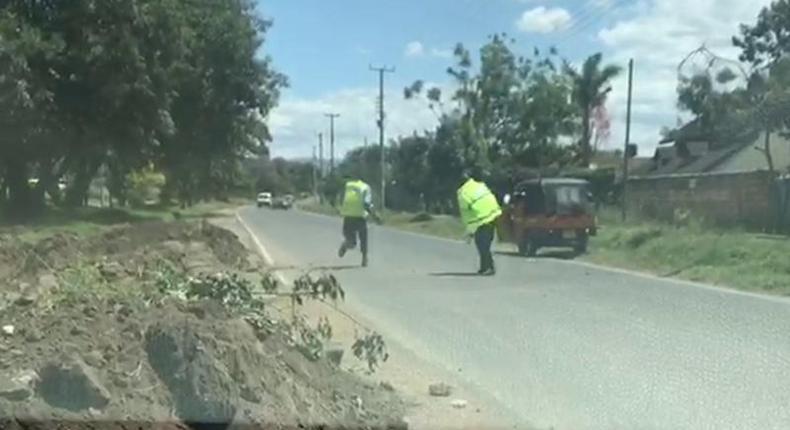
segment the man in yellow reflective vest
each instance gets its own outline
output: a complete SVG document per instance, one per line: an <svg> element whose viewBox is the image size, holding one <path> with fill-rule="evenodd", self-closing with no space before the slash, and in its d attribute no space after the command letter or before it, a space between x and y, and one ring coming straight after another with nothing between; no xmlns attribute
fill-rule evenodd
<svg viewBox="0 0 790 430"><path fill-rule="evenodd" d="M496 197L481 179L481 173L478 169L474 169L464 172L464 182L457 192L459 211L468 236L473 236L480 259L480 267L477 274L488 276L495 275L495 268L491 248L495 231L495 224L502 212Z"/></svg>
<svg viewBox="0 0 790 430"><path fill-rule="evenodd" d="M338 251L339 257L343 257L349 249L354 249L359 239L362 256L362 267L368 267L368 241L367 218L368 214L379 223L380 219L373 209L371 187L366 183L349 175L343 175L346 181L340 208L340 212L343 218L343 233L344 239Z"/></svg>

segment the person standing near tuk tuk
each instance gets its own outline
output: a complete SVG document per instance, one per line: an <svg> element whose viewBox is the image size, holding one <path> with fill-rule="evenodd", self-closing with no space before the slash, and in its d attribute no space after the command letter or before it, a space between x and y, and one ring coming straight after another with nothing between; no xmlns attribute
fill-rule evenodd
<svg viewBox="0 0 790 430"><path fill-rule="evenodd" d="M348 250L356 247L358 237L362 256L362 267L368 267L368 239L367 218L369 214L376 222L381 223L381 219L375 211L373 206L371 188L367 183L349 174L344 174L345 185L340 210L343 220L342 232L344 239L338 251L338 256L342 258Z"/></svg>
<svg viewBox="0 0 790 430"><path fill-rule="evenodd" d="M464 171L463 178L463 183L457 192L458 204L461 218L465 226L467 236L473 237L480 259L479 275L492 276L496 272L491 248L495 232L496 222L502 212L496 197L482 180L482 171L478 167Z"/></svg>

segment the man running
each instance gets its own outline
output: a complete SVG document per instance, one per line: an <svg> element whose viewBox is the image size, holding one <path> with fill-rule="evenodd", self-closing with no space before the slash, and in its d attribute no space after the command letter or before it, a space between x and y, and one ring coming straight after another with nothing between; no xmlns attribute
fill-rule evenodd
<svg viewBox="0 0 790 430"><path fill-rule="evenodd" d="M354 249L359 239L362 256L362 267L368 267L368 241L367 218L368 214L379 223L380 219L374 210L372 202L372 195L370 185L348 173L344 177L346 181L345 189L340 207L340 212L343 218L343 233L344 239L338 251L339 257L343 257L349 249Z"/></svg>

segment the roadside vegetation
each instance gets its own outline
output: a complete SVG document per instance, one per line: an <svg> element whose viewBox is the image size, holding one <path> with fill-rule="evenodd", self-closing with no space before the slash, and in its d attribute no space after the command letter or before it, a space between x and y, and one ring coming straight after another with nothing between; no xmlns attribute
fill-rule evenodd
<svg viewBox="0 0 790 430"><path fill-rule="evenodd" d="M671 224L645 220L632 220L624 223L612 212L604 212L600 218L601 224L598 236L591 239L590 252L584 259L599 264L647 272L661 276L673 277L751 291L785 295L790 295L790 241L786 236L759 234L736 230L725 230L707 226L699 220L689 219Z"/></svg>
<svg viewBox="0 0 790 430"><path fill-rule="evenodd" d="M225 201L211 201L201 202L184 209L177 205L153 205L138 207L111 208L91 206L68 208L52 207L42 214L24 222L14 219L10 219L0 216L0 233L13 234L21 240L32 243L60 233L69 233L84 237L97 234L119 225L153 221L165 221L184 220L219 217L225 215L230 211L241 205L250 203L250 199L232 198Z"/></svg>

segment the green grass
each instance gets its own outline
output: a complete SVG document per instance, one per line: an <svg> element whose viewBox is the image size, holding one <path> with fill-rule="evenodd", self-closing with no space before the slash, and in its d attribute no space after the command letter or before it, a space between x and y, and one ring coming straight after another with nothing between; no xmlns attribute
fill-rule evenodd
<svg viewBox="0 0 790 430"><path fill-rule="evenodd" d="M425 215L418 216L418 214L406 212L385 211L382 215L384 224L391 227L418 233L440 237L454 239L459 239L463 237L464 233L464 228L460 220L456 217L445 215L431 215L424 219ZM339 216L338 210L327 204L320 204L314 200L306 200L297 203L297 208L310 212L333 216Z"/></svg>
<svg viewBox="0 0 790 430"><path fill-rule="evenodd" d="M691 222L684 226L676 226L655 222L643 221L620 222L618 217L604 213L599 217L601 224L598 236L591 240L590 253L585 259L596 263L652 273L661 276L674 277L751 291L790 295L790 241L786 237L761 235L735 230L723 230L706 227L698 222Z"/></svg>
<svg viewBox="0 0 790 430"><path fill-rule="evenodd" d="M32 243L59 233L70 233L82 236L88 236L99 233L112 226L130 223L150 221L171 221L177 219L196 219L223 216L227 210L249 202L240 200L231 200L227 202L207 202L197 204L189 208L182 210L176 206L157 206L142 208L124 208L116 209L93 207L84 207L71 209L49 208L42 214L30 219L19 222L11 222L0 217L0 229L16 233L21 240Z"/></svg>

